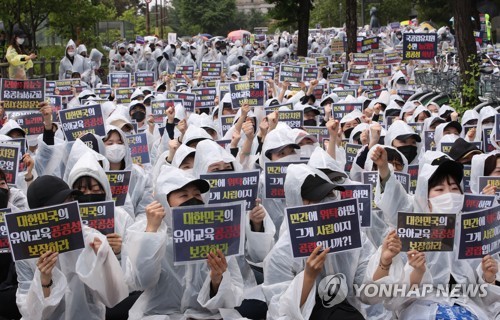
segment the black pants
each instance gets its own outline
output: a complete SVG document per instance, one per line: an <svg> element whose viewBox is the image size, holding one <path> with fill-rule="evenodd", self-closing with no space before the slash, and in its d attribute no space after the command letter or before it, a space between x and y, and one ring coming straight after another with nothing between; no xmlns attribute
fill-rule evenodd
<svg viewBox="0 0 500 320"><path fill-rule="evenodd" d="M112 308L106 308L106 320L117 320L128 319L128 313L131 308L136 301L142 293L142 291L136 291L131 293L130 292L129 296L122 301L114 307Z"/></svg>
<svg viewBox="0 0 500 320"><path fill-rule="evenodd" d="M241 306L234 308L244 317L254 320L266 319L266 316L268 308L267 304L263 301L251 299L243 300Z"/></svg>
<svg viewBox="0 0 500 320"><path fill-rule="evenodd" d="M0 320L9 319L9 320L14 319L20 319L21 315L19 312L16 302L16 292L17 288L14 287L0 291Z"/></svg>
<svg viewBox="0 0 500 320"><path fill-rule="evenodd" d="M346 300L330 308L325 308L322 303L321 299L316 295L316 303L309 320L335 320L339 319L346 320L364 320L363 315Z"/></svg>

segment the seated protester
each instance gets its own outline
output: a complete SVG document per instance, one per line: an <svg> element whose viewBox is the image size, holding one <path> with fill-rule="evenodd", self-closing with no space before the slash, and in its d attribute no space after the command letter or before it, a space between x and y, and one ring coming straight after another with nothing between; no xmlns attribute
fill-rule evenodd
<svg viewBox="0 0 500 320"><path fill-rule="evenodd" d="M162 166L167 165L171 165L184 171L188 174L193 175L193 171L196 149L192 148L180 143L176 140L169 140L169 150L161 154L153 169L152 174L153 177L157 177L160 171Z"/></svg>
<svg viewBox="0 0 500 320"><path fill-rule="evenodd" d="M383 117L382 120L386 121L385 118L385 112L390 102L390 95L387 91L383 90L377 99L371 101L371 102L368 107L369 108L373 109L372 121L377 122L379 122L381 116Z"/></svg>
<svg viewBox="0 0 500 320"><path fill-rule="evenodd" d="M408 253L408 262L404 269L405 279L403 283L411 285L431 284L435 286L446 284L481 284L490 283L494 285L486 285L487 296L483 297L470 295L466 297L441 295L435 290L426 290L423 295L416 297L395 297L385 304L387 308L394 310L399 319L422 319L423 316L429 319L454 318L471 319L489 319L494 318L493 308L498 313L500 290L494 284L495 278L498 271L498 263L489 255L485 256L481 262L470 260L458 260L454 252L427 252L423 254L413 250ZM412 201L406 194L391 192L395 188L390 185L398 183L393 179L389 178L390 174L385 149L378 147L372 158L379 168L380 178L385 187L384 197L387 192L391 200L387 203L376 201L377 205L383 206L393 213L386 216L390 224L397 225L397 211L432 213L460 213L463 205L464 198L460 185L463 175L463 166L444 155L438 158L429 157L430 165L427 161L421 165L415 194ZM455 252L458 248L458 236L454 244ZM455 227L459 228L459 218Z"/></svg>
<svg viewBox="0 0 500 320"><path fill-rule="evenodd" d="M472 109L473 110L466 110L463 115L461 119L461 124L464 129L466 129L465 127L471 127L466 130L462 131L462 136L466 141L470 142L474 141L476 134L476 127L478 123L479 117L479 113L476 111Z"/></svg>
<svg viewBox="0 0 500 320"><path fill-rule="evenodd" d="M415 110L413 113L412 117L409 119L408 123L423 123L427 118L431 117L431 113L428 109L421 105L419 105Z"/></svg>
<svg viewBox="0 0 500 320"><path fill-rule="evenodd" d="M180 140L184 144L192 148L196 148L197 144L201 141L207 139L212 140L212 137L203 129L193 126L189 126Z"/></svg>
<svg viewBox="0 0 500 320"><path fill-rule="evenodd" d="M490 106L486 106L481 109L479 115L479 119L476 128L476 134L475 141L482 141L486 139L488 137L483 137L483 129L489 128L493 128L495 121L495 116L498 112L492 107Z"/></svg>
<svg viewBox="0 0 500 320"><path fill-rule="evenodd" d="M283 123L278 123L276 128L268 133L264 141L261 155L259 161L260 167L265 168L265 162L295 162L300 161L300 146L296 144L290 127ZM266 194L265 187L265 177L264 172L261 172L259 183L259 198L263 199L263 205L266 209L272 219L277 231L275 238L276 240L279 236L279 232L284 216L284 212L285 204L283 199L275 198L267 198L263 196Z"/></svg>
<svg viewBox="0 0 500 320"><path fill-rule="evenodd" d="M389 126L396 120L398 120L401 113L401 107L394 102L390 102L389 106L386 108L383 114L383 123L387 125L385 126Z"/></svg>
<svg viewBox="0 0 500 320"><path fill-rule="evenodd" d="M395 278L373 279L373 275L367 275L367 268L375 249L363 232L361 236L362 248L329 254L331 248L326 248L320 254L321 246L316 248L307 259L294 259L290 253L292 249L287 225L283 230L278 241L264 261L264 268L265 278L263 287L269 306L268 319L365 319L362 303L376 304L383 301L377 298L372 299L368 298L361 291L361 298L355 297L353 284L372 283L376 280L384 281L388 279L394 281L399 280ZM338 194L334 190L335 186L324 173L305 164L293 164L288 167L285 184L286 207L294 207L329 202L338 199ZM317 295L317 282L327 276L342 273L342 286L347 289L343 292L338 294L336 304L329 308L323 307L321 300Z"/></svg>
<svg viewBox="0 0 500 320"><path fill-rule="evenodd" d="M314 95L309 95L311 96L306 96L302 98L303 103L302 104L298 103L299 104L294 105L293 110L302 110L304 115L304 122L303 120L304 126L317 126L318 124L317 118L320 114L320 113L319 109L315 106L314 107L315 100Z"/></svg>
<svg viewBox="0 0 500 320"><path fill-rule="evenodd" d="M3 304L0 304L0 318L12 319L13 318L19 319L21 316L16 305L16 292L18 285L14 262L13 262L11 254L0 254L0 298ZM9 208L14 212L29 210L26 196L20 190L13 187L9 187L7 183L7 179L4 171L0 169L0 209Z"/></svg>
<svg viewBox="0 0 500 320"><path fill-rule="evenodd" d="M294 139L295 141L300 147L301 154L301 158L310 158L311 155L314 151L319 145L316 135L312 134L308 134L308 132L304 130L296 128L295 127L292 131L294 135Z"/></svg>
<svg viewBox="0 0 500 320"><path fill-rule="evenodd" d="M245 259L237 258L245 285L244 297L251 293L255 296L261 289L254 289L257 285L256 278L251 270L250 266L258 272L259 278L262 278L262 262L274 245L274 236L276 232L275 227L264 206L260 205L260 199L257 199L256 206L251 210L247 212L245 227L245 235L246 239L245 248ZM220 172L235 172L242 171L241 166L232 155L215 142L210 140L203 140L198 143L196 150L197 155L194 162L194 177L200 178L200 175L209 173ZM260 299L245 299L238 311L245 317L250 317L249 312L254 308L259 308L262 310L260 318L264 317L267 310L267 306L264 302L265 298L261 292ZM262 301L260 303L254 300Z"/></svg>
<svg viewBox="0 0 500 320"><path fill-rule="evenodd" d="M343 135L342 138L345 139L349 139L352 132L355 127L363 121L361 121L362 117L362 113L358 110L357 109L345 115L340 121L340 124Z"/></svg>
<svg viewBox="0 0 500 320"><path fill-rule="evenodd" d="M483 154L482 150L478 149L474 144L468 142L462 138L458 138L453 144L450 150L449 156L454 160L464 165L471 165L472 158L476 155Z"/></svg>
<svg viewBox="0 0 500 320"><path fill-rule="evenodd" d="M46 251L40 258L17 261L16 267L19 283L17 294L17 304L24 319L105 319L105 307L112 307L128 296L128 291L120 265L105 236L93 229L83 226L82 229L84 237L85 248L60 254L56 252ZM64 181L54 176L41 176L34 181L28 189L28 202L31 209L54 205L72 201L82 195L80 191L70 189Z"/></svg>
<svg viewBox="0 0 500 320"><path fill-rule="evenodd" d="M130 150L128 146L128 141L124 133L116 127L108 126L106 129L106 136L102 140L105 146L105 154L106 158L109 162L109 170L131 170L131 175L128 193L130 197L136 218L140 214L144 214L146 205L152 201L152 182L149 174L140 166L132 163L132 159L130 155Z"/></svg>
<svg viewBox="0 0 500 320"><path fill-rule="evenodd" d="M137 219L135 223L127 231L122 259L125 263L127 282L131 288L145 290L129 312L129 319L158 319L158 315L165 315L164 319L177 319L186 318L209 319L221 318L218 308L236 308L242 301L243 284L241 274L235 258L231 257L225 258L221 251L209 253L206 261L193 264L174 266L172 230L171 222L172 208L186 206L203 204L210 186L205 180L197 179L172 166L163 166L157 180L155 193L156 201L148 205L146 215Z"/></svg>
<svg viewBox="0 0 500 320"><path fill-rule="evenodd" d="M471 173L470 182L471 192L474 194L481 194L494 195L497 189L494 185L488 185L481 190L479 188L479 177L483 176L487 176L500 177L500 151L496 150L492 152L487 154L479 154L472 157L471 166Z"/></svg>
<svg viewBox="0 0 500 320"><path fill-rule="evenodd" d="M223 137L223 140L233 140L230 146L231 152L235 157L238 153L238 149L244 145L247 138L245 134L242 131L243 124L248 121L252 123L254 131L251 143L249 141L250 149L248 153L255 154L258 147L258 141L255 137L256 129L259 124L256 116L248 104L244 104L238 110L235 116L233 124ZM238 134L235 135L235 133L240 133Z"/></svg>
<svg viewBox="0 0 500 320"><path fill-rule="evenodd" d="M440 111L440 107L437 103L433 102L429 102L426 107L429 111L431 114L431 116L440 116L439 109Z"/></svg>
<svg viewBox="0 0 500 320"><path fill-rule="evenodd" d="M221 109L222 110L220 115L224 116L227 115L234 115L236 114L238 110L236 109L234 109L233 110L231 97L229 93L226 93L220 101L219 104L219 113Z"/></svg>
<svg viewBox="0 0 500 320"><path fill-rule="evenodd" d="M458 120L458 114L455 109L447 105L442 105L439 109L439 116L447 122L455 121Z"/></svg>
<svg viewBox="0 0 500 320"><path fill-rule="evenodd" d="M75 190L79 190L83 194L76 198L79 203L99 202L112 200L112 195L110 185L103 169L96 160L94 155L87 153L80 158L71 171L68 182ZM114 215L114 224L115 232L105 235L109 244L119 260L122 249L122 240L125 236L127 228L131 226L134 221L130 216L123 208L115 206ZM123 319L128 317L128 312L138 297L140 293L133 293L127 298L114 308L107 308L106 319Z"/></svg>
<svg viewBox="0 0 500 320"><path fill-rule="evenodd" d="M25 132L15 120L9 119L0 129L0 135L4 135L8 136L13 139L21 138L25 138L26 135Z"/></svg>
<svg viewBox="0 0 500 320"><path fill-rule="evenodd" d="M438 125L435 130L434 137L434 142L436 145L436 150L441 151L441 142L453 142L460 137L460 133L462 132L462 128L459 122L455 121L444 123Z"/></svg>
<svg viewBox="0 0 500 320"><path fill-rule="evenodd" d="M410 102L406 102L401 109L400 116L399 114L399 119L400 119L407 123L411 123L412 118L413 120L414 111L415 113L417 107L415 105L412 101L408 101Z"/></svg>
<svg viewBox="0 0 500 320"><path fill-rule="evenodd" d="M141 100L132 100L129 105L129 115L131 119L136 121L138 130L138 132L146 132L148 139L149 150L151 150L154 141L161 138L160 133L154 122L152 115L147 116L146 112L146 108ZM143 96L138 97L144 97L141 90L135 89ZM148 118L146 121L146 117Z"/></svg>
<svg viewBox="0 0 500 320"><path fill-rule="evenodd" d="M413 129L404 122L397 119L390 127L387 131L384 141L386 146L390 146L394 147L405 156L409 164L418 164L419 158L421 137L415 133Z"/></svg>

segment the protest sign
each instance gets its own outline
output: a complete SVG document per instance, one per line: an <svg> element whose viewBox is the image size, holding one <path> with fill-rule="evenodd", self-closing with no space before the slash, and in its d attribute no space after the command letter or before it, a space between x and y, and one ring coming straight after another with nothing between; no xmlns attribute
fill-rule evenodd
<svg viewBox="0 0 500 320"><path fill-rule="evenodd" d="M471 169L471 165L464 165L463 174L464 172L463 180L462 178L464 189L464 193L471 193L470 182Z"/></svg>
<svg viewBox="0 0 500 320"><path fill-rule="evenodd" d="M500 195L500 177L492 176L480 176L479 179L479 190L477 190L481 193L486 186L495 186L496 188L496 194L499 195Z"/></svg>
<svg viewBox="0 0 500 320"><path fill-rule="evenodd" d="M365 53L367 53L374 52L372 51L379 48L379 38L377 37L372 37L370 38L366 38L361 41L361 48L360 52Z"/></svg>
<svg viewBox="0 0 500 320"><path fill-rule="evenodd" d="M174 264L177 265L201 261L205 263L208 254L217 250L221 250L225 257L243 254L244 250L245 229L244 227L245 217L244 202L234 202L229 204L219 204L203 206L197 206L177 207L172 209L173 246L174 248Z"/></svg>
<svg viewBox="0 0 500 320"><path fill-rule="evenodd" d="M38 112L39 113L25 113L17 115L13 118L19 125L25 133L27 135L36 135L43 134L44 128L43 118L42 114Z"/></svg>
<svg viewBox="0 0 500 320"><path fill-rule="evenodd" d="M319 84L315 86L312 93L316 99L316 100L321 101L325 92L325 85L323 84Z"/></svg>
<svg viewBox="0 0 500 320"><path fill-rule="evenodd" d="M415 91L413 90L399 90L397 91L397 95L398 95L406 102L409 98L415 94Z"/></svg>
<svg viewBox="0 0 500 320"><path fill-rule="evenodd" d="M302 79L304 82L318 79L318 68L316 67L304 67L303 72L303 79Z"/></svg>
<svg viewBox="0 0 500 320"><path fill-rule="evenodd" d="M266 95L264 81L260 81L254 80L255 81L236 82L230 84L230 88L231 100L233 109L239 109L243 104L248 103L250 107L260 106L264 106Z"/></svg>
<svg viewBox="0 0 500 320"><path fill-rule="evenodd" d="M433 59L437 54L437 33L403 33L403 60L428 60Z"/></svg>
<svg viewBox="0 0 500 320"><path fill-rule="evenodd" d="M291 164L295 164L306 163L306 161L299 161L295 162L266 162L265 165L265 198L285 198L284 187L284 183L287 171L288 166Z"/></svg>
<svg viewBox="0 0 500 320"><path fill-rule="evenodd" d="M130 98L135 90L134 88L116 88L115 91L115 95L114 99L117 104L127 104L131 102L131 100Z"/></svg>
<svg viewBox="0 0 500 320"><path fill-rule="evenodd" d="M191 79L193 79L194 75L195 67L192 65L180 65L182 66L177 66L175 73L175 79L179 82L185 82L184 76L186 76L190 78Z"/></svg>
<svg viewBox="0 0 500 320"><path fill-rule="evenodd" d="M278 113L278 121L281 122L285 123L291 128L300 128L303 126L304 118L304 114L303 110L279 110ZM272 110L266 110L266 115L267 115L273 112Z"/></svg>
<svg viewBox="0 0 500 320"><path fill-rule="evenodd" d="M110 234L115 232L115 205L114 201L102 201L104 202L83 203L79 203L79 208L81 219L83 224L88 226L100 232L105 235Z"/></svg>
<svg viewBox="0 0 500 320"><path fill-rule="evenodd" d="M196 100L196 96L194 93L176 92L166 92L166 95L167 99L172 99L179 100L179 99L183 101L183 105L186 111L189 112L194 112Z"/></svg>
<svg viewBox="0 0 500 320"><path fill-rule="evenodd" d="M8 239L8 235L7 228L5 224L5 221L4 214L12 212L10 208L3 208L5 209L0 209L0 254L10 252L10 248Z"/></svg>
<svg viewBox="0 0 500 320"><path fill-rule="evenodd" d="M495 195L490 195L476 194L464 193L464 202L462 212L470 212L488 208L492 207L497 204Z"/></svg>
<svg viewBox="0 0 500 320"><path fill-rule="evenodd" d="M461 214L460 217L460 227L458 259L480 259L487 255L493 255L500 251L500 206L496 206L494 207Z"/></svg>
<svg viewBox="0 0 500 320"><path fill-rule="evenodd" d="M264 61L258 60L251 60L251 66L269 66L269 63Z"/></svg>
<svg viewBox="0 0 500 320"><path fill-rule="evenodd" d="M372 194L372 185L368 184L354 185L350 185L342 184L342 187L346 190L340 191L341 199L358 199L358 211L360 218L361 227L370 227L371 225Z"/></svg>
<svg viewBox="0 0 500 320"><path fill-rule="evenodd" d="M500 114L497 113L495 116L495 138L500 140Z"/></svg>
<svg viewBox="0 0 500 320"><path fill-rule="evenodd" d="M195 94L196 96L195 104L195 108L207 108L214 107L215 105L215 98L217 95L217 90L218 89L214 88L204 87L206 88L195 88L191 89L191 93Z"/></svg>
<svg viewBox="0 0 500 320"><path fill-rule="evenodd" d="M455 234L455 228L456 214L426 213L414 213L398 212L398 227L397 231L402 243L402 251L405 252L412 250L416 250L421 252L434 251L453 251L453 247Z"/></svg>
<svg viewBox="0 0 500 320"><path fill-rule="evenodd" d="M394 64L398 64L401 62L402 58L399 52L392 52L388 53L385 53L385 63L389 64L390 65Z"/></svg>
<svg viewBox="0 0 500 320"><path fill-rule="evenodd" d="M269 79L274 80L275 71L275 67L263 66L255 66L254 69L254 79L257 80L267 80Z"/></svg>
<svg viewBox="0 0 500 320"><path fill-rule="evenodd" d="M220 116L222 135L223 136L227 135L226 134L233 125L235 119L235 115L228 115L226 116Z"/></svg>
<svg viewBox="0 0 500 320"><path fill-rule="evenodd" d="M80 79L67 79L65 80L56 80L55 83L56 87L54 91L54 94L64 96L71 96L71 98L74 94L73 91L73 87L76 91L76 93L80 93L83 89Z"/></svg>
<svg viewBox="0 0 500 320"><path fill-rule="evenodd" d="M361 78L364 78L367 71L367 68L363 66L355 66L349 69L348 77L348 80L357 81L361 80Z"/></svg>
<svg viewBox="0 0 500 320"><path fill-rule="evenodd" d="M486 153L492 152L492 151L496 150L495 146L492 144L491 139L491 134L493 130L493 128L485 128L487 129L483 129L482 142L483 140L483 151Z"/></svg>
<svg viewBox="0 0 500 320"><path fill-rule="evenodd" d="M121 72L117 72L115 73L110 73L108 76L108 83L111 87L112 88L126 88L131 87L131 74L129 73Z"/></svg>
<svg viewBox="0 0 500 320"><path fill-rule="evenodd" d="M418 179L419 165L417 164L413 164L415 165L408 165L408 169L407 171L410 176L410 183L409 190L411 194L415 194L416 187Z"/></svg>
<svg viewBox="0 0 500 320"><path fill-rule="evenodd" d="M1 78L1 84L0 101L3 101L3 107L5 112L14 111L27 111L38 112L39 108L39 103L45 100L45 79L17 80Z"/></svg>
<svg viewBox="0 0 500 320"><path fill-rule="evenodd" d="M201 66L202 77L206 79L220 79L222 71L222 62L208 62L202 61Z"/></svg>
<svg viewBox="0 0 500 320"><path fill-rule="evenodd" d="M137 133L139 134L131 135L127 136L129 148L130 150L130 154L132 158L132 162L135 164L145 164L150 163L150 158L147 137L146 133Z"/></svg>
<svg viewBox="0 0 500 320"><path fill-rule="evenodd" d="M246 202L246 210L249 211L255 207L259 180L259 170L252 170L254 171L232 172L209 173L200 175L200 178L209 182L210 186L210 193L209 204L226 203L243 200Z"/></svg>
<svg viewBox="0 0 500 320"><path fill-rule="evenodd" d="M288 222L293 258L307 257L312 253L317 246L322 245L323 249L330 248L330 253L335 253L359 248L362 246L357 199L348 199L338 201L314 205L286 208L286 214Z"/></svg>
<svg viewBox="0 0 500 320"><path fill-rule="evenodd" d="M285 65L281 64L280 66L279 73L279 81L282 82L286 81L289 82L299 83L302 81L303 73L303 67L299 66L289 65Z"/></svg>
<svg viewBox="0 0 500 320"><path fill-rule="evenodd" d="M434 151L436 147L436 145L434 141L434 131L424 131L424 145L425 151Z"/></svg>
<svg viewBox="0 0 500 320"><path fill-rule="evenodd" d="M370 61L369 60L369 55L365 53L353 53L353 64L356 65L368 65Z"/></svg>
<svg viewBox="0 0 500 320"><path fill-rule="evenodd" d="M54 95L55 93L56 86L56 82L54 81L46 81L45 90L45 95Z"/></svg>
<svg viewBox="0 0 500 320"><path fill-rule="evenodd" d="M117 170L115 171L106 171L106 175L109 182L113 200L114 200L116 206L124 206L128 192L131 175L131 171L127 170Z"/></svg>
<svg viewBox="0 0 500 320"><path fill-rule="evenodd" d="M136 87L140 87L144 86L153 87L155 86L156 77L155 76L155 72L151 71L141 71L135 73L135 83Z"/></svg>
<svg viewBox="0 0 500 320"><path fill-rule="evenodd" d="M104 99L108 99L108 97L112 94L113 90L111 87L102 87L98 88L94 88L94 92L99 98Z"/></svg>
<svg viewBox="0 0 500 320"><path fill-rule="evenodd" d="M383 64L381 65L374 65L373 70L373 75L378 78L391 77L392 73L392 68L390 64Z"/></svg>
<svg viewBox="0 0 500 320"><path fill-rule="evenodd" d="M356 109L360 111L362 111L362 104L360 103L334 103L332 106L332 115L335 120L339 120L340 121L344 116L353 111Z"/></svg>
<svg viewBox="0 0 500 320"><path fill-rule="evenodd" d="M452 142L440 142L440 151L445 154L448 156L454 143Z"/></svg>
<svg viewBox="0 0 500 320"><path fill-rule="evenodd" d="M362 145L354 144L347 143L345 150L346 150L346 161L345 168L344 168L346 172L350 172L351 171L354 160L357 155L358 151L363 147Z"/></svg>
<svg viewBox="0 0 500 320"><path fill-rule="evenodd" d="M48 250L61 253L85 248L79 211L77 202L71 202L58 205L20 212L4 214L4 216L7 227L12 254L15 261L39 257Z"/></svg>
<svg viewBox="0 0 500 320"><path fill-rule="evenodd" d="M165 122L165 117L167 117L167 110L171 107L175 109L176 105L182 105L182 100L167 99L165 100L155 100L151 102L151 113L153 116L155 124L156 123L161 125L162 127Z"/></svg>
<svg viewBox="0 0 500 320"><path fill-rule="evenodd" d="M12 185L16 185L17 181L17 175L19 167L20 153L20 145L8 145L3 142L0 146L0 168L4 172L6 179L7 184Z"/></svg>
<svg viewBox="0 0 500 320"><path fill-rule="evenodd" d="M380 79L362 79L361 81L360 79L361 87L365 90L379 90L382 88L381 81Z"/></svg>
<svg viewBox="0 0 500 320"><path fill-rule="evenodd" d="M356 97L357 95L357 90L351 89L343 89L341 90L331 90L330 93L335 93L339 98L344 99L348 96L351 95L352 97Z"/></svg>
<svg viewBox="0 0 500 320"><path fill-rule="evenodd" d="M87 106L58 111L62 129L68 141L74 141L79 137L85 133L90 132L99 136L105 136L105 131L101 107L100 105L94 105L90 106Z"/></svg>
<svg viewBox="0 0 500 320"><path fill-rule="evenodd" d="M316 64L318 68L327 67L329 63L330 59L329 60L330 56L320 56L315 58L316 60Z"/></svg>

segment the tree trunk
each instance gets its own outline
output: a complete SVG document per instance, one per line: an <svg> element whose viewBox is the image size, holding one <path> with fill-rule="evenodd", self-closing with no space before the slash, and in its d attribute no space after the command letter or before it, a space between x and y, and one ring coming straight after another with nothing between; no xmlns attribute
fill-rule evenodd
<svg viewBox="0 0 500 320"><path fill-rule="evenodd" d="M299 0L298 15L298 40L297 55L306 57L308 52L308 46L309 26L311 6L311 0Z"/></svg>
<svg viewBox="0 0 500 320"><path fill-rule="evenodd" d="M357 50L357 0L346 0L346 23L347 45L347 62L349 60L350 53L355 53Z"/></svg>
<svg viewBox="0 0 500 320"><path fill-rule="evenodd" d="M457 47L462 84L468 84L472 76L470 73L472 70L471 64L468 60L474 55L477 55L475 40L473 34L473 25L471 19L475 11L475 1L471 0L455 0L450 1L453 7L455 34L455 46ZM462 103L469 108L472 107L478 103L478 99L477 95L474 97L463 97Z"/></svg>

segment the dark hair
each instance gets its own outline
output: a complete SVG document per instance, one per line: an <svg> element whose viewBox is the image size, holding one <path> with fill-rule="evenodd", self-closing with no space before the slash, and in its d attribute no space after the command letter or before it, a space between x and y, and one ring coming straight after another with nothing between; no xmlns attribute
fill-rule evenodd
<svg viewBox="0 0 500 320"><path fill-rule="evenodd" d="M28 53L23 46L24 45L18 45L16 38L19 36L13 35L11 39L10 44L16 51L19 54L28 55Z"/></svg>
<svg viewBox="0 0 500 320"><path fill-rule="evenodd" d="M486 159L484 163L484 176L488 176L495 170L496 166L497 159L500 158L500 154L494 154L496 155L491 155L488 157Z"/></svg>
<svg viewBox="0 0 500 320"><path fill-rule="evenodd" d="M445 174L433 174L429 180L428 183L428 192L433 188L441 184L446 181L449 184L453 183L452 182L456 183L459 189L461 194L463 194L463 192L460 185L456 179L456 178L447 173Z"/></svg>
<svg viewBox="0 0 500 320"><path fill-rule="evenodd" d="M90 176L82 176L76 180L73 185L73 189L81 190L79 189L82 187L86 187L87 189L91 189L92 182L91 179L92 179L96 180L99 186L100 190L101 191L105 192L104 188L98 180Z"/></svg>

